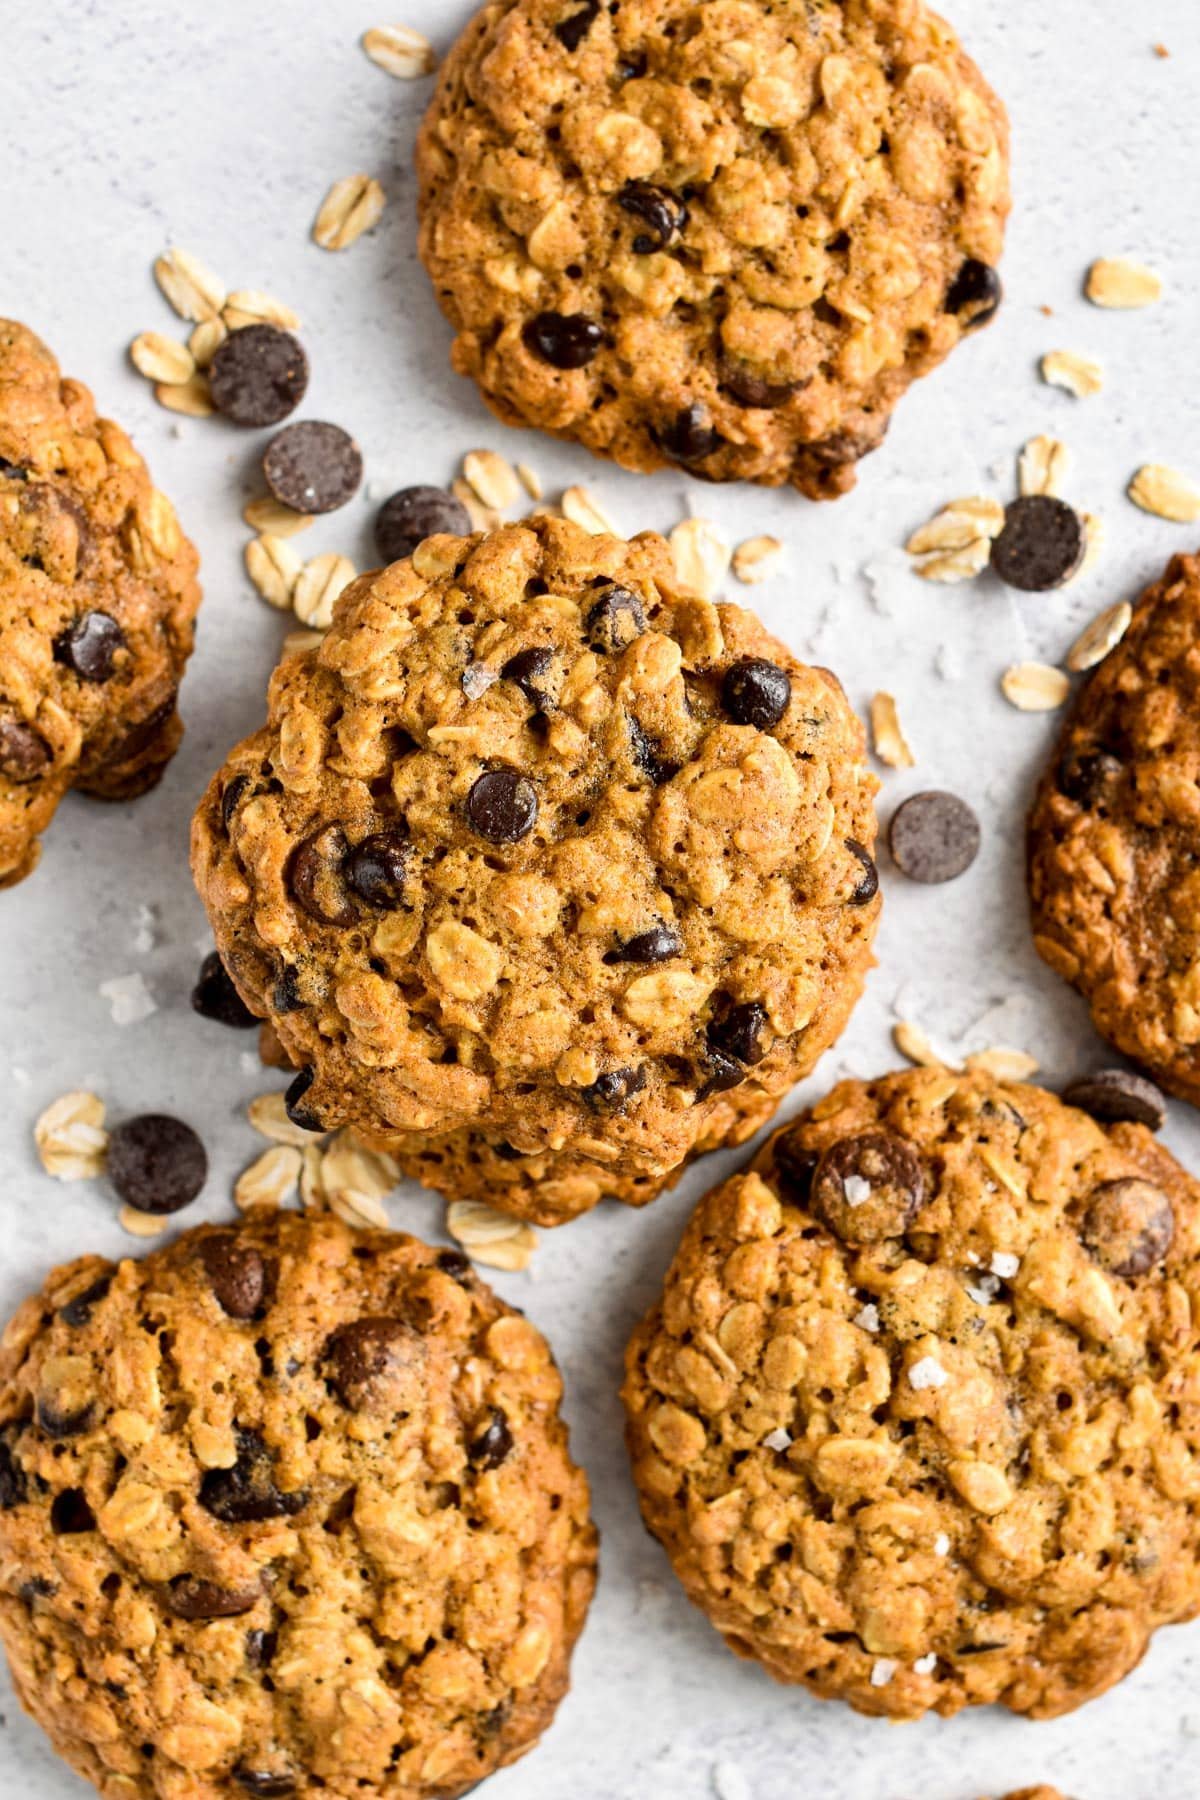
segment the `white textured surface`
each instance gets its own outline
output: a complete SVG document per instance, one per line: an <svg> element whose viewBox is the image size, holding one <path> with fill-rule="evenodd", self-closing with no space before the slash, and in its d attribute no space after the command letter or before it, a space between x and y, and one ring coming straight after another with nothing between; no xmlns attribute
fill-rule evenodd
<svg viewBox="0 0 1200 1800"><path fill-rule="evenodd" d="M0 1305L6 1310L51 1262L83 1249L130 1252L103 1189L53 1185L34 1164L30 1126L40 1106L66 1088L93 1083L115 1112L175 1108L203 1131L214 1167L198 1216L224 1216L233 1175L257 1148L241 1112L266 1081L244 1059L248 1041L194 1019L186 1005L205 925L185 868L188 812L223 750L256 723L282 623L249 590L239 563L258 437L164 414L126 363L123 349L139 328L173 328L148 275L152 258L173 239L211 262L233 286L264 286L299 308L315 375L305 413L340 420L361 438L374 494L417 479L448 480L466 449L489 444L532 462L552 489L585 479L629 529L673 525L689 504L737 537L772 531L789 544L789 567L748 597L793 646L835 666L860 705L877 685L894 688L919 766L886 780L881 813L919 786L953 785L978 805L987 833L979 864L953 888L917 891L889 873L879 970L844 1042L797 1098L812 1096L841 1069L872 1074L897 1061L888 1037L896 1005L951 1050L998 1041L1037 1051L1051 1080L1104 1058L1076 999L1033 958L1023 908L1020 822L1032 775L1057 723L1007 709L995 686L1008 661L1060 657L1093 610L1139 587L1196 534L1143 517L1123 497L1124 482L1145 459L1200 469L1195 295L1200 288L1200 44L1194 0L956 0L956 23L1014 115L1017 198L1002 319L910 397L854 496L829 509L765 491L704 488L677 474L629 478L539 437L499 428L446 365L447 336L415 257L410 143L429 85L393 83L355 47L360 31L392 16L361 1L4 0L0 7L0 311L29 321L133 432L203 552L206 595L198 655L183 693L188 742L161 789L131 810L71 801L60 812L35 879L0 898L0 1062L7 1094L0 1154ZM549 1331L564 1362L576 1447L593 1476L604 1546L602 1583L566 1707L539 1752L487 1788L489 1800L700 1800L961 1800L1048 1778L1083 1800L1193 1800L1200 1792L1200 1626L1166 1632L1124 1687L1071 1718L1040 1726L990 1713L894 1730L781 1688L732 1658L676 1589L660 1552L641 1532L624 1462L616 1391L624 1336L650 1296L693 1199L726 1165L712 1158L647 1214L606 1209L542 1244L532 1274L497 1281ZM1110 544L1100 568L1065 596L1019 600L992 584L931 590L909 576L895 546L946 499L976 490L1010 495L1019 444L1041 429L1065 435L1075 452L1069 496L1106 517ZM321 253L306 234L329 181L359 169L379 174L391 199L379 232L341 257ZM40 1800L84 1793L4 1692L0 1795ZM1141 256L1167 276L1167 299L1149 314L1101 314L1079 298L1084 267L1100 253ZM1104 395L1081 403L1037 383L1036 358L1059 346L1098 354L1107 370ZM446 44L470 12L469 0L402 0L395 14ZM298 542L370 557L366 498ZM142 974L158 1008L139 1024L118 1028L100 984ZM442 1209L428 1197L394 1202L395 1219L434 1234ZM1174 1107L1170 1142L1200 1167L1196 1115Z"/></svg>

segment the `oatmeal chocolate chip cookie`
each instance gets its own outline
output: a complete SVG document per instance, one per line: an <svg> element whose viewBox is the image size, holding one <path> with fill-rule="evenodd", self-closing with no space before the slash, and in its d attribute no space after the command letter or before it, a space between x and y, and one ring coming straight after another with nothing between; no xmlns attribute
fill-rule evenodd
<svg viewBox="0 0 1200 1800"><path fill-rule="evenodd" d="M1123 1678L1141 1658L1155 1629L1200 1611L1200 1188L1141 1124L1099 1122L1037 1088L925 1067L866 1083L850 1080L770 1140L751 1167L708 1194L689 1224L660 1298L629 1344L625 1392L632 1463L647 1527L664 1545L685 1588L738 1654L759 1660L775 1678L895 1719L995 1702L1038 1719L1068 1712Z"/></svg>
<svg viewBox="0 0 1200 1800"><path fill-rule="evenodd" d="M103 798L125 800L157 782L181 739L175 693L193 643L193 623L199 600L196 552L181 532L168 499L153 487L143 461L119 426L97 418L88 389L62 376L50 351L24 326L0 318L0 888L24 879L38 862L39 839L66 791L73 787Z"/></svg>
<svg viewBox="0 0 1200 1800"><path fill-rule="evenodd" d="M19 1696L69 1763L113 1800L229 1800L369 1791L390 1800L451 1800L534 1745L567 1688L568 1660L591 1599L597 1558L585 1476L570 1460L557 1371L543 1337L476 1278L462 1257L395 1234L354 1232L333 1219L259 1213L236 1228L201 1227L139 1262L86 1258L57 1271L20 1310L0 1341L0 1629Z"/></svg>
<svg viewBox="0 0 1200 1800"><path fill-rule="evenodd" d="M1029 876L1035 944L1042 957L1088 999L1097 1031L1177 1095L1200 1104L1200 872L1195 861L1200 802L1200 555L1174 558L1162 579L1141 597L1125 637L1089 678L1068 721L1033 805L1029 827Z"/></svg>
<svg viewBox="0 0 1200 1800"><path fill-rule="evenodd" d="M856 462L880 444L899 396L996 311L1002 293L996 271L1009 204L1006 115L946 23L913 0L815 0L781 7L762 0L627 0L619 7L574 0L491 0L448 56L418 144L422 256L456 334L452 358L502 420L574 439L634 471L678 464L707 479L789 483L814 499L836 497L854 485Z"/></svg>
<svg viewBox="0 0 1200 1800"><path fill-rule="evenodd" d="M268 726L234 751L202 802L194 827L194 869L226 968L252 1011L269 1017L299 1074L291 1092L294 1117L323 1127L349 1122L394 1151L406 1169L452 1196L473 1196L552 1225L612 1194L635 1204L652 1198L695 1151L750 1135L839 1033L861 988L878 910L873 794L861 727L832 675L800 664L749 612L681 593L663 539L592 537L565 521L541 519L483 536L427 539L409 560L361 578L344 596L320 650L286 659L272 680Z"/></svg>

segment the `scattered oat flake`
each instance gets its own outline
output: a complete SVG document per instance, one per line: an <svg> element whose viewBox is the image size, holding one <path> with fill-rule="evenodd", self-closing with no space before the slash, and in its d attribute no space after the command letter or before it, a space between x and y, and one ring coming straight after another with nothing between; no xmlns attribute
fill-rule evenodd
<svg viewBox="0 0 1200 1800"><path fill-rule="evenodd" d="M99 991L102 997L109 1001L113 1022L122 1027L139 1023L157 1011L157 1005L141 973L133 973L100 983Z"/></svg>
<svg viewBox="0 0 1200 1800"><path fill-rule="evenodd" d="M196 363L193 353L187 345L158 332L144 331L135 338L130 347L130 357L137 371L153 382L170 386L183 384L189 381L196 371Z"/></svg>
<svg viewBox="0 0 1200 1800"><path fill-rule="evenodd" d="M469 516L473 530L489 532L495 530L501 523L501 515L493 509L486 507L480 500L475 491L465 479L458 477L451 482L451 491L465 508Z"/></svg>
<svg viewBox="0 0 1200 1800"><path fill-rule="evenodd" d="M294 612L303 625L326 631L332 623L333 612L337 599L357 577L357 570L349 558L329 551L314 558L304 565L296 580L291 598Z"/></svg>
<svg viewBox="0 0 1200 1800"><path fill-rule="evenodd" d="M250 1124L258 1133L272 1142L302 1148L317 1142L323 1134L304 1130L293 1122L287 1112L284 1091L261 1094L248 1105L247 1114Z"/></svg>
<svg viewBox="0 0 1200 1800"><path fill-rule="evenodd" d="M155 387L155 397L164 408L189 417L202 418L212 417L215 411L208 377L197 370L187 381L180 383L158 383Z"/></svg>
<svg viewBox="0 0 1200 1800"><path fill-rule="evenodd" d="M920 1675L931 1674L936 1669L938 1658L936 1653L930 1652L916 1660L912 1666L914 1672Z"/></svg>
<svg viewBox="0 0 1200 1800"><path fill-rule="evenodd" d="M219 317L226 300L226 290L223 283L198 258L174 246L157 259L154 265L154 276L166 300L180 316L189 322L198 323Z"/></svg>
<svg viewBox="0 0 1200 1800"><path fill-rule="evenodd" d="M915 757L901 727L894 697L885 691L879 691L871 698L870 717L874 752L879 761L891 768L909 768L915 765Z"/></svg>
<svg viewBox="0 0 1200 1800"><path fill-rule="evenodd" d="M968 1055L965 1059L965 1066L970 1070L983 1072L1000 1080L1025 1081L1037 1073L1040 1065L1036 1059L1027 1053L1004 1047L992 1047Z"/></svg>
<svg viewBox="0 0 1200 1800"><path fill-rule="evenodd" d="M277 538L286 538L308 529L313 523L313 516L299 513L268 495L257 497L248 501L243 509L242 518L259 533Z"/></svg>
<svg viewBox="0 0 1200 1800"><path fill-rule="evenodd" d="M616 524L589 489L581 485L567 488L562 495L562 510L564 517L592 535L623 536Z"/></svg>
<svg viewBox="0 0 1200 1800"><path fill-rule="evenodd" d="M362 46L370 60L387 73L398 79L416 79L432 73L437 66L437 55L429 39L420 32L404 24L371 28L362 37Z"/></svg>
<svg viewBox="0 0 1200 1800"><path fill-rule="evenodd" d="M909 1368L908 1377L911 1386L918 1391L941 1388L949 1379L947 1372L941 1364L931 1355L920 1359Z"/></svg>
<svg viewBox="0 0 1200 1800"><path fill-rule="evenodd" d="M247 543L244 553L245 566L251 581L259 595L275 608L285 610L291 607L294 593L304 566L298 553L283 539L271 533L264 533Z"/></svg>
<svg viewBox="0 0 1200 1800"><path fill-rule="evenodd" d="M1093 304L1107 309L1128 310L1143 308L1158 301L1163 293L1163 281L1157 273L1146 266L1126 258L1098 259L1089 269L1085 287L1086 296Z"/></svg>
<svg viewBox="0 0 1200 1800"><path fill-rule="evenodd" d="M738 1765L726 1759L714 1764L712 1772L712 1788L718 1800L753 1800L752 1790L746 1777Z"/></svg>
<svg viewBox="0 0 1200 1800"><path fill-rule="evenodd" d="M755 585L767 579L778 570L783 558L785 545L778 539L767 534L745 540L735 548L732 559L732 567L735 577L745 585Z"/></svg>
<svg viewBox="0 0 1200 1800"><path fill-rule="evenodd" d="M877 1304L869 1302L862 1306L851 1322L870 1333L878 1333L880 1329L880 1321Z"/></svg>
<svg viewBox="0 0 1200 1800"><path fill-rule="evenodd" d="M365 174L359 173L335 182L326 195L313 226L313 238L322 248L332 251L341 251L350 247L366 232L378 223L386 203L386 196L379 182Z"/></svg>
<svg viewBox="0 0 1200 1800"><path fill-rule="evenodd" d="M996 499L984 496L968 496L948 502L936 515L911 535L905 547L910 555L917 556L969 548L981 538L988 541L999 535L1005 523L1004 507Z"/></svg>
<svg viewBox="0 0 1200 1800"><path fill-rule="evenodd" d="M1019 710L1027 712L1042 712L1055 710L1065 702L1070 690L1069 678L1061 669L1035 662L1023 662L1012 666L1005 671L1000 684L1005 698Z"/></svg>
<svg viewBox="0 0 1200 1800"><path fill-rule="evenodd" d="M544 489L540 476L529 464L522 462L516 465L516 471L520 481L529 497L536 501L543 497Z"/></svg>
<svg viewBox="0 0 1200 1800"><path fill-rule="evenodd" d="M305 654L320 647L326 636L325 631L300 628L288 632L284 637L280 656L291 656Z"/></svg>
<svg viewBox="0 0 1200 1800"><path fill-rule="evenodd" d="M449 1204L447 1212L447 1228L450 1234L475 1261L503 1270L517 1271L526 1267L537 1244L537 1234L525 1223L502 1214L482 1202L457 1201Z"/></svg>
<svg viewBox="0 0 1200 1800"><path fill-rule="evenodd" d="M495 511L502 512L515 505L520 493L520 485L516 470L502 455L491 450L469 452L464 459L463 474L483 505Z"/></svg>
<svg viewBox="0 0 1200 1800"><path fill-rule="evenodd" d="M188 347L197 369L203 371L208 369L218 349L228 335L227 326L221 318L200 321L188 338Z"/></svg>
<svg viewBox="0 0 1200 1800"><path fill-rule="evenodd" d="M708 520L694 517L684 521L671 532L669 541L673 554L677 578L683 588L708 600L715 598L730 567L731 551L715 525Z"/></svg>
<svg viewBox="0 0 1200 1800"><path fill-rule="evenodd" d="M1075 641L1065 658L1067 669L1076 673L1083 672L1096 666L1115 648L1127 631L1132 620L1132 606L1124 601L1109 607L1092 620Z"/></svg>
<svg viewBox="0 0 1200 1800"><path fill-rule="evenodd" d="M324 1185L323 1174L324 1153L320 1145L310 1142L301 1152L302 1160L299 1182L299 1196L302 1207L308 1211L319 1212L327 1209L327 1196Z"/></svg>
<svg viewBox="0 0 1200 1800"><path fill-rule="evenodd" d="M909 1061L918 1066L929 1067L944 1067L944 1060L934 1050L929 1038L921 1028L910 1022L901 1020L893 1027L892 1036L896 1047Z"/></svg>
<svg viewBox="0 0 1200 1800"><path fill-rule="evenodd" d="M166 1230L168 1221L165 1217L144 1212L127 1203L121 1206L118 1213L118 1223L125 1232L136 1237L147 1239L161 1235Z"/></svg>
<svg viewBox="0 0 1200 1800"><path fill-rule="evenodd" d="M35 1142L43 1168L50 1175L62 1181L93 1179L103 1172L109 1136L104 1128L105 1105L97 1096L86 1090L75 1090L61 1096L44 1109L34 1126Z"/></svg>
<svg viewBox="0 0 1200 1800"><path fill-rule="evenodd" d="M1028 441L1020 453L1018 464L1018 487L1022 497L1041 495L1061 496L1070 460L1070 454L1065 444L1049 435L1039 435Z"/></svg>
<svg viewBox="0 0 1200 1800"><path fill-rule="evenodd" d="M1084 512L1079 515L1085 531L1085 546L1084 555L1076 574L1071 578L1072 582L1077 581L1091 571L1097 564L1103 551L1105 536L1104 520L1098 515L1088 512Z"/></svg>
<svg viewBox="0 0 1200 1800"><path fill-rule="evenodd" d="M299 331L301 324L300 317L295 311L271 295L260 290L241 289L230 293L222 310L222 320L230 331L252 325L267 323L289 332Z"/></svg>
<svg viewBox="0 0 1200 1800"><path fill-rule="evenodd" d="M778 1453L784 1452L790 1447L794 1440L789 1432L782 1427L772 1430L762 1441L763 1447Z"/></svg>
<svg viewBox="0 0 1200 1800"><path fill-rule="evenodd" d="M965 582L983 573L990 561L991 538L980 536L962 548L932 555L917 563L914 572L924 580L946 584Z"/></svg>
<svg viewBox="0 0 1200 1800"><path fill-rule="evenodd" d="M291 1198L297 1189L302 1163L300 1149L290 1145L277 1144L258 1157L238 1178L234 1187L234 1202L240 1211L247 1212L259 1207L278 1208Z"/></svg>
<svg viewBox="0 0 1200 1800"><path fill-rule="evenodd" d="M894 1659L880 1658L875 1661L871 1669L870 1680L872 1687L879 1688L887 1686L892 1680L897 1671L898 1664Z"/></svg>
<svg viewBox="0 0 1200 1800"><path fill-rule="evenodd" d="M1014 1253L997 1251L993 1253L990 1262L990 1268L992 1272L1003 1280L1012 1280L1019 1271L1021 1259Z"/></svg>
<svg viewBox="0 0 1200 1800"><path fill-rule="evenodd" d="M320 1171L322 1188L330 1209L347 1224L384 1230L390 1229L390 1221L381 1201L395 1188L399 1175L398 1167L391 1157L363 1146L349 1130L341 1130L324 1153Z"/></svg>
<svg viewBox="0 0 1200 1800"><path fill-rule="evenodd" d="M1142 510L1172 522L1191 523L1200 519L1200 485L1190 477L1166 465L1150 464L1139 469L1130 483L1128 490L1129 498Z"/></svg>
<svg viewBox="0 0 1200 1800"><path fill-rule="evenodd" d="M1041 361L1040 368L1043 379L1046 383L1064 390L1080 398L1092 396L1103 390L1103 369L1098 361L1083 354L1064 350L1046 352Z"/></svg>

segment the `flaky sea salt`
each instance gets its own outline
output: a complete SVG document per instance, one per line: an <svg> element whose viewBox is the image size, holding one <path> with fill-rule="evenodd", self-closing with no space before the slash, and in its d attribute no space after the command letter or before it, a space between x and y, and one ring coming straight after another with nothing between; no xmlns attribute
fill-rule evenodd
<svg viewBox="0 0 1200 1800"><path fill-rule="evenodd" d="M718 1800L752 1800L752 1790L746 1777L738 1765L730 1760L722 1759L712 1766L712 1788Z"/></svg>
<svg viewBox="0 0 1200 1800"><path fill-rule="evenodd" d="M773 1430L764 1438L762 1446L776 1452L784 1452L789 1448L794 1440L788 1432L781 1427Z"/></svg>
<svg viewBox="0 0 1200 1800"><path fill-rule="evenodd" d="M927 1356L915 1363L908 1371L908 1378L912 1387L918 1391L933 1388L939 1388L947 1382L948 1374L942 1365L932 1356Z"/></svg>
<svg viewBox="0 0 1200 1800"><path fill-rule="evenodd" d="M994 1301L1000 1291L1001 1284L999 1278L993 1274L982 1274L976 1280L965 1283L967 1293L978 1305L986 1305Z"/></svg>
<svg viewBox="0 0 1200 1800"><path fill-rule="evenodd" d="M874 1664L871 1671L870 1680L872 1687L881 1688L889 1684L897 1671L898 1664L892 1659L880 1658Z"/></svg>
<svg viewBox="0 0 1200 1800"><path fill-rule="evenodd" d="M951 1545L949 1535L940 1531L934 1539L934 1553L940 1557L948 1556Z"/></svg>
<svg viewBox="0 0 1200 1800"><path fill-rule="evenodd" d="M937 1654L931 1652L916 1660L912 1665L915 1672L921 1675L933 1673L937 1663Z"/></svg>
<svg viewBox="0 0 1200 1800"><path fill-rule="evenodd" d="M140 973L135 973L100 983L99 992L109 1002L113 1022L122 1027L137 1024L157 1011L157 1004Z"/></svg>
<svg viewBox="0 0 1200 1800"><path fill-rule="evenodd" d="M992 1273L1003 1280L1010 1280L1016 1276L1020 1267L1020 1257L1013 1253L997 1252L992 1255L990 1266Z"/></svg>
<svg viewBox="0 0 1200 1800"><path fill-rule="evenodd" d="M880 1329L880 1320L877 1306L873 1303L866 1303L854 1317L852 1323L867 1331L873 1333L878 1333Z"/></svg>
<svg viewBox="0 0 1200 1800"><path fill-rule="evenodd" d="M846 1201L851 1207L856 1207L864 1203L871 1197L871 1185L864 1177L855 1174L845 1177L843 1184L843 1189Z"/></svg>

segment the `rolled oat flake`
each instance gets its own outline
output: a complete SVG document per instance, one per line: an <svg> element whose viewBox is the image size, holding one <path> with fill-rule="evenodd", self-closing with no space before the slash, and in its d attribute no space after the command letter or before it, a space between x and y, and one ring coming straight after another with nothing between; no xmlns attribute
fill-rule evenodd
<svg viewBox="0 0 1200 1800"><path fill-rule="evenodd" d="M889 848L896 864L911 880L930 885L945 883L963 874L975 861L982 840L978 817L966 802L948 791L932 790L912 796L894 812L889 828Z"/></svg>
<svg viewBox="0 0 1200 1800"><path fill-rule="evenodd" d="M363 459L356 441L341 428L328 422L306 421L283 428L267 447L263 464L267 484L275 498L298 513L313 515L331 512L347 504L362 483Z"/></svg>

